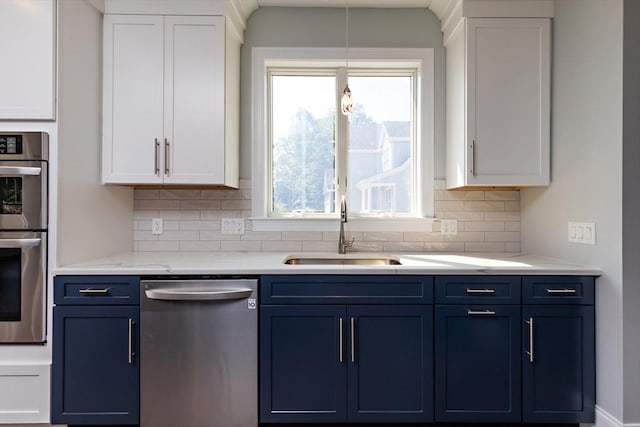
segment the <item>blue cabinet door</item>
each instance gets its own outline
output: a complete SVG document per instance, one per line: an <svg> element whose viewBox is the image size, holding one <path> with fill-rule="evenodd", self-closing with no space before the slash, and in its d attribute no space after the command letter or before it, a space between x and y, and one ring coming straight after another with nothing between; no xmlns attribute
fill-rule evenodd
<svg viewBox="0 0 640 427"><path fill-rule="evenodd" d="M52 396L51 418L53 424L116 425L138 424L139 420L139 333L139 308L131 306L56 306L54 308L53 333Z"/></svg>
<svg viewBox="0 0 640 427"><path fill-rule="evenodd" d="M342 306L286 305L288 306L262 306L260 316L260 422L346 422L346 368L347 364L346 307Z"/></svg>
<svg viewBox="0 0 640 427"><path fill-rule="evenodd" d="M521 362L520 353L521 343L520 306L495 305L493 306L436 306L435 319L435 385L435 421L442 422L521 422Z"/></svg>
<svg viewBox="0 0 640 427"><path fill-rule="evenodd" d="M433 422L433 308L429 306L348 306L347 312L349 333L348 356L348 421L355 422Z"/></svg>
<svg viewBox="0 0 640 427"><path fill-rule="evenodd" d="M523 308L523 395L523 421L530 423L560 422L565 423L594 423L595 387L595 369L594 306L533 306Z"/></svg>

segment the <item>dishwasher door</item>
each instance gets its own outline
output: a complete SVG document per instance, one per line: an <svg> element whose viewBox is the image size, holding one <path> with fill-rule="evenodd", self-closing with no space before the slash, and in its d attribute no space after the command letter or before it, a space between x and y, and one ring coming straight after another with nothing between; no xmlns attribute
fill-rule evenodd
<svg viewBox="0 0 640 427"><path fill-rule="evenodd" d="M257 279L235 279L231 280L142 280L141 285L140 358L141 374L140 427L256 427L257 423Z"/></svg>

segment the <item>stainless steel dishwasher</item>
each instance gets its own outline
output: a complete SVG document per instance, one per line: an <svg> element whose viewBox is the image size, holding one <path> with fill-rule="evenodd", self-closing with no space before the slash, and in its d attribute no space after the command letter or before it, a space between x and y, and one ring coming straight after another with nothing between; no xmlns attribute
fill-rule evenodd
<svg viewBox="0 0 640 427"><path fill-rule="evenodd" d="M140 362L141 368L141 396L140 427L257 427L257 279L191 280L141 280Z"/></svg>

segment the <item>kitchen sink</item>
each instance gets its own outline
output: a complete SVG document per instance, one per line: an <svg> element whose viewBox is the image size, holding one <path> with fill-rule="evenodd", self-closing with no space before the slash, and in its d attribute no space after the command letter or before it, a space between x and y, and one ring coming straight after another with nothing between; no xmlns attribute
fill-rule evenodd
<svg viewBox="0 0 640 427"><path fill-rule="evenodd" d="M386 256L380 257L373 256L353 257L338 256L334 257L310 256L290 256L284 259L282 263L289 265L372 265L402 265L398 259Z"/></svg>

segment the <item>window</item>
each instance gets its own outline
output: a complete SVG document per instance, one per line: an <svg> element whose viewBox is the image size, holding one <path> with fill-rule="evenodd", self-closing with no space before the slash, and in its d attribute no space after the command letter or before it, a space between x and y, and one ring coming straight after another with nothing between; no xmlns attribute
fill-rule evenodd
<svg viewBox="0 0 640 427"><path fill-rule="evenodd" d="M329 229L335 229L336 207L343 196L347 198L351 222L378 224L371 229L388 229L391 222L423 222L433 214L433 62L431 49L350 49L349 70L344 67L344 49L281 49L257 48L253 50L254 154L253 214L254 230L281 229L313 229L329 221ZM350 118L339 113L339 97L347 79L354 96L354 112ZM279 221L287 221L288 227L274 225Z"/></svg>

